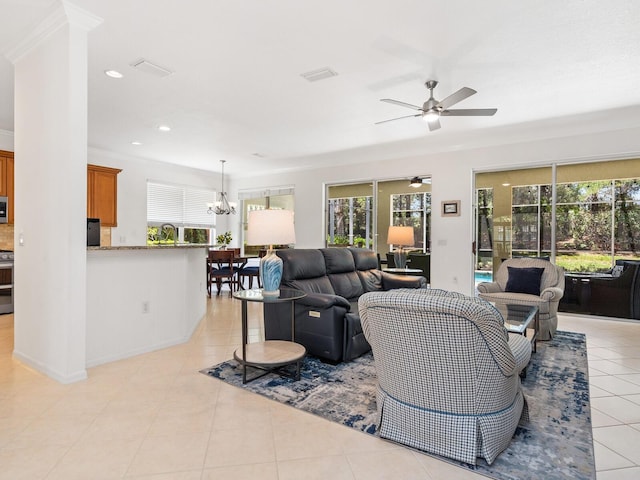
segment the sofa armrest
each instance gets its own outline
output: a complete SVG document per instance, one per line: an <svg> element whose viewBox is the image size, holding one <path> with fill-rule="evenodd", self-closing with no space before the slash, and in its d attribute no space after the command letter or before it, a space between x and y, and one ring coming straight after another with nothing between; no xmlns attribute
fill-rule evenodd
<svg viewBox="0 0 640 480"><path fill-rule="evenodd" d="M550 287L543 290L540 294L540 298L546 301L553 302L558 301L563 297L564 291L557 287Z"/></svg>
<svg viewBox="0 0 640 480"><path fill-rule="evenodd" d="M421 276L414 276L391 274L386 272L382 272L382 287L385 291L393 289L408 288L426 288L426 279Z"/></svg>
<svg viewBox="0 0 640 480"><path fill-rule="evenodd" d="M479 293L497 293L502 291L498 283L496 282L482 282L478 284L477 289Z"/></svg>
<svg viewBox="0 0 640 480"><path fill-rule="evenodd" d="M343 297L334 294L312 293L307 293L307 295L300 299L296 300L297 304L315 308L326 309L330 308L334 306L339 306L345 308L349 311L351 306L348 300Z"/></svg>

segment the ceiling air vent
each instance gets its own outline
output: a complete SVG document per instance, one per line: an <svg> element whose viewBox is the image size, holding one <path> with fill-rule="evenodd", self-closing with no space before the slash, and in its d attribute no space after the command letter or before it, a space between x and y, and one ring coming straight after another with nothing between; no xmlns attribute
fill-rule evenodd
<svg viewBox="0 0 640 480"><path fill-rule="evenodd" d="M173 74L174 72L166 68L159 66L148 61L144 59L140 59L130 64L130 65L137 70L143 72L162 78Z"/></svg>
<svg viewBox="0 0 640 480"><path fill-rule="evenodd" d="M308 72L301 74L301 76L310 82L313 82L339 75L338 73L331 69L327 67L324 68Z"/></svg>

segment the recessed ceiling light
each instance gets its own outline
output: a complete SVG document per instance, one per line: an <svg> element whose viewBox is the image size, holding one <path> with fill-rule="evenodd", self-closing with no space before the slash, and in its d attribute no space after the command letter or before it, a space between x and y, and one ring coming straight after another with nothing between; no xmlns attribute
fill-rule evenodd
<svg viewBox="0 0 640 480"><path fill-rule="evenodd" d="M161 131L166 132L170 131L171 129L169 126L165 125L160 125L156 128Z"/></svg>
<svg viewBox="0 0 640 480"><path fill-rule="evenodd" d="M137 146L143 145L142 144L142 143L138 141L132 141L131 144Z"/></svg>
<svg viewBox="0 0 640 480"><path fill-rule="evenodd" d="M510 186L510 183L502 183L502 186L506 187Z"/></svg>
<svg viewBox="0 0 640 480"><path fill-rule="evenodd" d="M109 76L109 77L118 79L123 78L123 74L115 70L106 70L104 71L105 75Z"/></svg>

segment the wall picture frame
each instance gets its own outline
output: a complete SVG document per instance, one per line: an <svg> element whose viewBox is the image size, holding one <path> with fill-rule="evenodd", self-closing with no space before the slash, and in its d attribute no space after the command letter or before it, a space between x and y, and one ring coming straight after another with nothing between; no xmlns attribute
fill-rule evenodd
<svg viewBox="0 0 640 480"><path fill-rule="evenodd" d="M451 200L447 201L441 201L442 210L441 208L441 214L443 217L447 217L460 216L460 200Z"/></svg>

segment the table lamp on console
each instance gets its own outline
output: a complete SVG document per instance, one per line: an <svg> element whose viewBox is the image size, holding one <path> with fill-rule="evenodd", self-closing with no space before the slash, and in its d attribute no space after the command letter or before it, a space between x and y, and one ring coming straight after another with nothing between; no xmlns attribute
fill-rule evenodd
<svg viewBox="0 0 640 480"><path fill-rule="evenodd" d="M274 210L268 209L250 211L248 215L247 240L247 245L270 245L267 253L260 261L260 275L263 287L262 296L278 296L283 267L283 262L275 253L272 245L286 245L295 243L294 212L287 210Z"/></svg>
<svg viewBox="0 0 640 480"><path fill-rule="evenodd" d="M397 247L394 253L394 262L396 268L406 268L407 257L407 253L404 247L410 246L414 246L414 236L413 227L407 226L389 226L388 232L387 243Z"/></svg>

